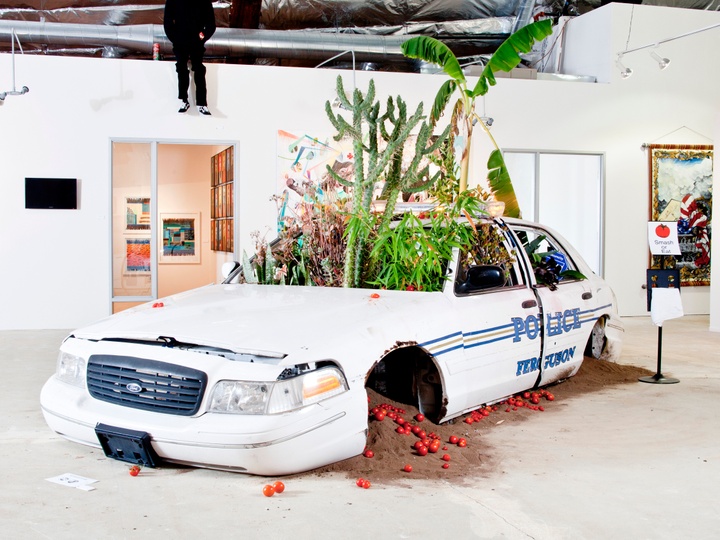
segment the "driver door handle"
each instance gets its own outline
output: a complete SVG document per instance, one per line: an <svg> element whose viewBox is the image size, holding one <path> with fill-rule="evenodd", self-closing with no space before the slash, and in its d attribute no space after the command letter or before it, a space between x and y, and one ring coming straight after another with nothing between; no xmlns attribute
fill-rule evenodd
<svg viewBox="0 0 720 540"><path fill-rule="evenodd" d="M527 300L522 303L522 308L526 309L535 307L538 305L537 304L536 300Z"/></svg>
<svg viewBox="0 0 720 540"><path fill-rule="evenodd" d="M582 299L584 300L588 300L592 298L593 296L592 292L584 292L582 295Z"/></svg>

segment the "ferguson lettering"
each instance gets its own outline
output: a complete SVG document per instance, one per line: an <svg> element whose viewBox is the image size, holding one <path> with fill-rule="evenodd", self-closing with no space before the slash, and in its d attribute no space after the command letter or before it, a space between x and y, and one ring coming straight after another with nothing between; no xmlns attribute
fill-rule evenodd
<svg viewBox="0 0 720 540"><path fill-rule="evenodd" d="M547 354L544 358L544 363L542 366L543 370L555 367L567 362L573 358L577 347L573 347L559 352ZM540 370L540 360L536 357L518 361L517 364L516 376L524 375L536 371Z"/></svg>

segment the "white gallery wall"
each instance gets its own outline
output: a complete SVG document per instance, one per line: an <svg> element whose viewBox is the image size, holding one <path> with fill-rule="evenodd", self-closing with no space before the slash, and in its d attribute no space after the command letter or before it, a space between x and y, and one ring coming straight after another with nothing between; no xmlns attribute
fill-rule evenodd
<svg viewBox="0 0 720 540"><path fill-rule="evenodd" d="M177 114L175 69L173 62L18 55L16 59L16 85L31 88L25 96L9 96L0 106L0 220L5 239L0 268L0 329L72 328L108 315L111 309L110 192L112 140L156 140L163 143L237 144L237 188L240 250L252 251L251 231L274 231L276 208L271 199L277 182L277 129L323 136L335 135L324 111L325 101L334 99L336 75L341 74L348 88L352 83L351 71L208 64L209 102L213 117L200 117L193 109L186 115ZM647 157L642 143L712 144L718 132L720 81L720 29L713 30L662 45L662 55L673 59L669 68L661 72L646 51L628 55L624 62L635 71L633 77L622 81L613 63L617 52L720 22L720 12L612 4L570 21L566 38L566 70L609 81L595 84L501 78L485 99L485 114L494 118L493 135L503 148L603 153L605 157L605 276L616 291L622 316L645 315L645 271L648 261L646 226L649 214ZM412 109L422 100L428 109L445 75L358 72L355 77L361 90L374 78L381 103L390 95L402 95ZM24 177L78 177L81 189L79 210L28 210L24 208ZM710 313L710 287L685 288L682 293L686 313ZM479 133L475 140L473 175L481 179L488 144ZM0 54L0 91L11 87L12 57ZM575 40L586 45L581 52L574 47ZM711 260L720 261L715 246Z"/></svg>

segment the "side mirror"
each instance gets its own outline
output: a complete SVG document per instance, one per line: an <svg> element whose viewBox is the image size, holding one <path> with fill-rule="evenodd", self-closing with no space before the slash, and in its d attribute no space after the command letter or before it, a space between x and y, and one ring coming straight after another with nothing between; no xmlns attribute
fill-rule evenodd
<svg viewBox="0 0 720 540"><path fill-rule="evenodd" d="M488 265L476 265L468 268L466 277L464 281L456 285L456 292L460 294L467 294L478 291L504 286L506 282L506 278L504 270L500 266Z"/></svg>
<svg viewBox="0 0 720 540"><path fill-rule="evenodd" d="M238 283L239 272L237 271L241 266L239 262L235 261L230 261L223 263L221 269L221 274L223 278L223 283Z"/></svg>

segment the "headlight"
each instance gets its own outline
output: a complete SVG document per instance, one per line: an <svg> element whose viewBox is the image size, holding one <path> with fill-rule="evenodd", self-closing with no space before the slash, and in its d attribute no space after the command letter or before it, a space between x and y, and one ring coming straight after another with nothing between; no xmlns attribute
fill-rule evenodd
<svg viewBox="0 0 720 540"><path fill-rule="evenodd" d="M335 367L327 367L288 379L271 382L219 381L213 389L208 410L212 412L239 414L275 414L291 411L320 401L347 391L348 387L342 372Z"/></svg>
<svg viewBox="0 0 720 540"><path fill-rule="evenodd" d="M84 388L86 379L86 363L84 358L61 351L58 357L56 371L56 375L59 380L77 387Z"/></svg>

